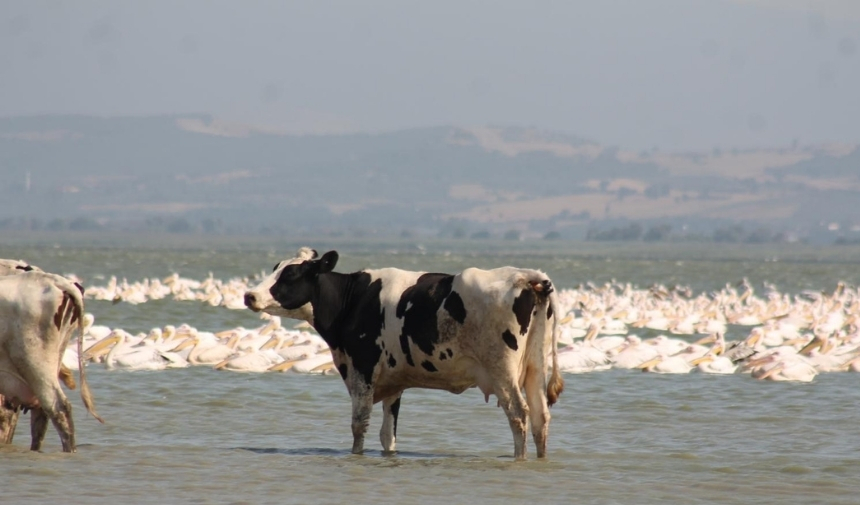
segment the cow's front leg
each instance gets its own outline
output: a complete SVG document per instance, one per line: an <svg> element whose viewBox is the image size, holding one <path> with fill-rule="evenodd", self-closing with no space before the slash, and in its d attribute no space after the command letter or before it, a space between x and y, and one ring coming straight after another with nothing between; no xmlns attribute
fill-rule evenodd
<svg viewBox="0 0 860 505"><path fill-rule="evenodd" d="M380 432L380 439L384 453L390 454L395 452L397 424L402 393L383 399L383 412L384 416L382 426Z"/></svg>
<svg viewBox="0 0 860 505"><path fill-rule="evenodd" d="M373 401L373 390L371 386L361 385L351 392L352 400L352 429L354 440L352 451L353 454L359 454L363 452L364 441L366 432L369 424Z"/></svg>

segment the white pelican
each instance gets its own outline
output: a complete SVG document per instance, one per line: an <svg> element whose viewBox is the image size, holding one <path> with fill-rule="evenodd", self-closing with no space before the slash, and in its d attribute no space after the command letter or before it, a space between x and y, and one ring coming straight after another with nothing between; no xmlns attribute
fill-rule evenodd
<svg viewBox="0 0 860 505"><path fill-rule="evenodd" d="M643 343L652 345L656 348L659 354L666 356L672 356L685 350L689 345L688 343L680 339L670 338L665 335L660 335L643 341Z"/></svg>
<svg viewBox="0 0 860 505"><path fill-rule="evenodd" d="M334 369L333 359L330 352L326 351L296 363L291 369L299 373L314 374L326 374L331 373Z"/></svg>
<svg viewBox="0 0 860 505"><path fill-rule="evenodd" d="M172 350L178 353L184 349L191 347L186 360L192 365L215 365L226 359L235 353L240 337L239 333L235 331L226 344L221 343L215 339L214 334L212 337L204 336L194 330L191 337Z"/></svg>
<svg viewBox="0 0 860 505"><path fill-rule="evenodd" d="M763 380L806 382L811 382L818 372L804 357L794 353L792 349L780 346L762 357L751 360L747 364L752 378Z"/></svg>
<svg viewBox="0 0 860 505"><path fill-rule="evenodd" d="M276 351L266 350L237 353L217 364L213 368L217 370L245 371L246 372L264 372L273 366L283 361L283 359Z"/></svg>
<svg viewBox="0 0 860 505"><path fill-rule="evenodd" d="M315 373L323 374L328 372L334 368L332 356L329 351L293 360L286 360L269 368L270 371L285 371L292 370L300 373L304 373L308 374Z"/></svg>
<svg viewBox="0 0 860 505"><path fill-rule="evenodd" d="M627 344L612 358L613 366L617 368L630 369L635 368L644 363L656 357L660 354L657 347L643 343L639 337L635 335L630 335L626 338Z"/></svg>
<svg viewBox="0 0 860 505"><path fill-rule="evenodd" d="M688 373L696 367L704 358L707 352L707 348L703 354L698 346L690 345L686 351L670 356L661 354L643 363L636 367L648 372L663 374L683 374Z"/></svg>
<svg viewBox="0 0 860 505"><path fill-rule="evenodd" d="M712 354L707 354L700 359L697 364L697 368L700 372L710 374L733 374L737 370L738 365L734 363L728 358L724 356L719 356Z"/></svg>
<svg viewBox="0 0 860 505"><path fill-rule="evenodd" d="M111 328L103 325L94 325L95 318L93 314L86 312L83 317L84 321L84 337L95 339L96 341L106 337L111 332Z"/></svg>
<svg viewBox="0 0 860 505"><path fill-rule="evenodd" d="M107 337L91 347L86 354L94 357L104 352L104 348L110 348L104 360L107 369L148 370L160 370L174 366L188 366L183 360L179 361L168 353L163 353L153 346L144 344L140 346L140 340L123 331L114 331Z"/></svg>
<svg viewBox="0 0 860 505"><path fill-rule="evenodd" d="M560 371L568 373L584 373L588 372L606 370L611 367L611 362L606 353L594 347L585 341L562 349L558 353L558 365Z"/></svg>

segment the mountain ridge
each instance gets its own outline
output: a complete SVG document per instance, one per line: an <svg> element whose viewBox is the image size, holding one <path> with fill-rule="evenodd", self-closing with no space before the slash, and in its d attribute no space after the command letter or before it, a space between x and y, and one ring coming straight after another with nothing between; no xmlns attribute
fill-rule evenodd
<svg viewBox="0 0 860 505"><path fill-rule="evenodd" d="M0 168L6 176L0 184L0 226L28 226L23 223L83 220L92 226L131 229L185 220L192 230L203 221L216 223L215 229L303 230L318 229L331 234L360 229L368 233L443 233L455 229L499 233L513 229L524 235L542 235L553 232L575 238L584 237L589 229L617 226L632 221L701 233L732 224L763 226L801 236L818 233L822 226L844 230L860 224L860 150L855 143L756 149L717 148L701 152L631 151L571 135L532 128L504 126L435 126L389 132L291 135L271 128L227 122L204 113L141 117L106 117L51 115L0 118Z"/></svg>

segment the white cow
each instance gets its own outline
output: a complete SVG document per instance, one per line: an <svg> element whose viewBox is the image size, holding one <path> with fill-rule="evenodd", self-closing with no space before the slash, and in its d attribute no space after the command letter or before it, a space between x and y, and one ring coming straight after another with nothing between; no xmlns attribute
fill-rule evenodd
<svg viewBox="0 0 860 505"><path fill-rule="evenodd" d="M14 434L20 410L6 407L2 395L0 395L0 444L11 444L13 440ZM42 271L37 267L33 266L22 260L4 259L0 259L0 276L13 275L35 270Z"/></svg>
<svg viewBox="0 0 860 505"><path fill-rule="evenodd" d="M486 397L494 393L507 416L513 434L515 459L526 459L526 433L530 421L539 459L545 457L550 416L548 407L556 401L564 386L557 365L557 302L550 279L540 271L507 267L489 270L471 268L455 275L406 271L392 268L361 271L349 274L332 272L339 255L333 250L318 259L314 250L302 247L295 258L280 262L269 276L245 294L245 303L251 310L308 321L328 343L334 362L352 398L353 453L361 453L373 403L382 401L384 416L380 437L385 452L394 452L397 420L402 392L414 387L446 390L458 394L476 385ZM551 351L553 362L552 374L547 384L547 356Z"/></svg>
<svg viewBox="0 0 860 505"><path fill-rule="evenodd" d="M63 451L74 452L76 448L71 406L59 384L60 364L62 356L74 329L83 330L83 288L61 276L39 271L31 271L20 274L0 277L0 391L7 407L31 409L31 450L40 450L50 419L60 435ZM103 421L95 412L82 361L81 342L78 338L81 396L86 409L98 420Z"/></svg>

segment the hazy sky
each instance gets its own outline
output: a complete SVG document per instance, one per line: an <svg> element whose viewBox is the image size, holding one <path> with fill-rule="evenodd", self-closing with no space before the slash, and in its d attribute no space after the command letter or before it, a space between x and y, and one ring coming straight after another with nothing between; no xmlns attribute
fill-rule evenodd
<svg viewBox="0 0 860 505"><path fill-rule="evenodd" d="M564 132L623 147L674 149L786 145L797 138L803 145L827 141L860 141L860 0L603 0L543 2L527 1L328 1L284 2L184 0L42 2L0 0L0 116L46 113L80 113L104 115L206 112L227 120L257 123L298 132L378 131L429 125L519 125Z"/></svg>

